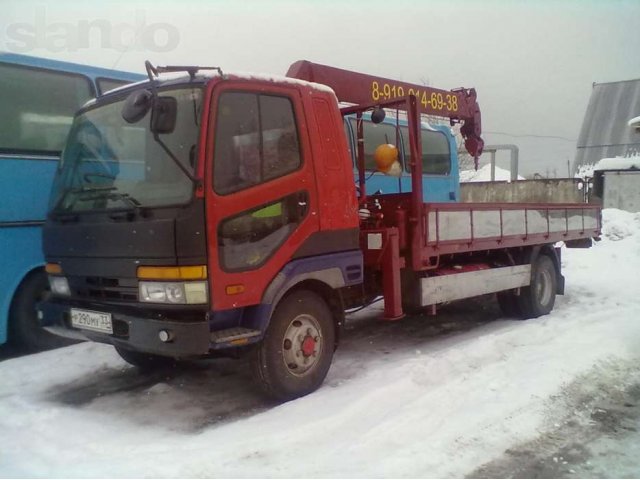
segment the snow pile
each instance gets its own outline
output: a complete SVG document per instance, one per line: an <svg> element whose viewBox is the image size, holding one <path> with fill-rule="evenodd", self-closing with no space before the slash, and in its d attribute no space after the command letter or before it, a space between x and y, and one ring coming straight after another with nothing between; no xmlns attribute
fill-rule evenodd
<svg viewBox="0 0 640 480"><path fill-rule="evenodd" d="M595 164L594 170L617 170L636 169L640 169L640 155L636 155L634 156L627 157L623 157L605 158L600 160Z"/></svg>
<svg viewBox="0 0 640 480"><path fill-rule="evenodd" d="M462 170L460 173L460 182L480 182L491 181L491 165L487 164L477 170ZM510 181L511 177L511 173L509 170L501 168L497 166L495 168L495 181ZM519 175L518 176L519 181L525 178Z"/></svg>
<svg viewBox="0 0 640 480"><path fill-rule="evenodd" d="M315 394L275 407L257 396L241 363L221 360L199 363L183 371L142 374L125 364L109 346L86 343L44 353L0 362L0 477L462 477L519 442L537 438L548 421L548 404L571 382L603 364L637 363L640 343L640 297L636 281L640 264L640 215L616 210L604 211L604 238L590 249L563 249L566 289L551 315L524 322L503 318L479 308L471 315L443 311L440 317L413 317L387 324L370 318L380 312L380 305L351 317L325 384Z"/></svg>
<svg viewBox="0 0 640 480"><path fill-rule="evenodd" d="M640 213L631 213L626 211L615 209L605 209L603 212L603 236L613 241L618 241L630 237L635 237L640 240Z"/></svg>

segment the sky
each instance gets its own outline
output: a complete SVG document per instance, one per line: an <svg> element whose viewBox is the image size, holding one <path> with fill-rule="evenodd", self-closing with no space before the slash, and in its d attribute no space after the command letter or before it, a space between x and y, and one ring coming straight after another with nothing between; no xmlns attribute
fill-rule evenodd
<svg viewBox="0 0 640 480"><path fill-rule="evenodd" d="M576 142L593 83L640 78L640 0L562 1L478 1L464 0L430 1L405 0L385 1L207 1L190 0L122 1L58 1L0 0L3 14L0 20L0 50L141 72L145 58L156 64L190 64L222 66L223 70L284 74L293 61L304 59L348 69L445 89L476 87L483 118L484 137L487 144L516 144L520 150L520 173L565 177L568 161L574 161ZM498 165L508 166L508 154L498 153Z"/></svg>

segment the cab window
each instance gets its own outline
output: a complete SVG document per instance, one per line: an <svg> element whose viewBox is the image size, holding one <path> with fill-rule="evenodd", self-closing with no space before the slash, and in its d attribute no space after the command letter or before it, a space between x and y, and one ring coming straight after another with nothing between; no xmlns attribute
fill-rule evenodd
<svg viewBox="0 0 640 480"><path fill-rule="evenodd" d="M367 120L363 120L363 133L365 160L365 169L371 171L376 171L376 165L374 159L374 153L377 147L382 144L391 144L396 145L396 129L395 125L380 123L382 124L375 124ZM357 137L357 119L350 120L353 131L354 138Z"/></svg>
<svg viewBox="0 0 640 480"><path fill-rule="evenodd" d="M225 195L267 182L296 170L301 166L300 146L292 101L288 97L241 92L226 92L221 94L218 102L214 154L213 183L216 194Z"/></svg>
<svg viewBox="0 0 640 480"><path fill-rule="evenodd" d="M423 174L430 175L448 175L451 170L451 153L448 139L445 133L440 131L422 129L421 133L422 153L422 164ZM410 171L410 167L411 155L409 143L409 136L407 127L401 127L403 142L405 163L407 171Z"/></svg>

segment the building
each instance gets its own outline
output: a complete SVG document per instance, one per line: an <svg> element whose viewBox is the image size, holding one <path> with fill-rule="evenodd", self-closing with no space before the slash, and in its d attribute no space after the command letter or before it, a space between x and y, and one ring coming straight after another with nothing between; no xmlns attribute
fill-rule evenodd
<svg viewBox="0 0 640 480"><path fill-rule="evenodd" d="M630 120L640 116L640 79L633 80L604 83L594 83L592 92L577 143L577 150L573 168L575 173L582 165L594 165L603 158L626 157L640 155L640 129L630 125Z"/></svg>

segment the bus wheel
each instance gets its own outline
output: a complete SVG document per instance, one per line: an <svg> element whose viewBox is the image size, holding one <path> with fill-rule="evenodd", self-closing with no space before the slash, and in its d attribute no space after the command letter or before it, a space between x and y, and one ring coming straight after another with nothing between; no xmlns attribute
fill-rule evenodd
<svg viewBox="0 0 640 480"><path fill-rule="evenodd" d="M119 346L115 346L115 349L122 359L126 361L126 362L143 370L148 371L176 366L178 362L174 358L130 350Z"/></svg>
<svg viewBox="0 0 640 480"><path fill-rule="evenodd" d="M536 318L551 312L554 306L557 287L557 274L553 262L549 256L541 254L536 259L532 265L532 269L531 284L527 287L522 288L518 301L518 306L520 310L520 316L524 319Z"/></svg>
<svg viewBox="0 0 640 480"><path fill-rule="evenodd" d="M329 308L321 297L311 291L299 290L289 295L278 305L262 342L253 349L251 362L254 375L262 389L267 395L282 401L289 400L306 395L316 390L323 383L331 364L335 342L335 332L333 319Z"/></svg>
<svg viewBox="0 0 640 480"><path fill-rule="evenodd" d="M33 352L50 349L77 343L77 341L58 336L48 332L41 327L37 317L36 304L41 301L49 290L48 278L44 271L37 271L27 276L18 288L11 304L9 316L9 337L12 344L29 352Z"/></svg>

